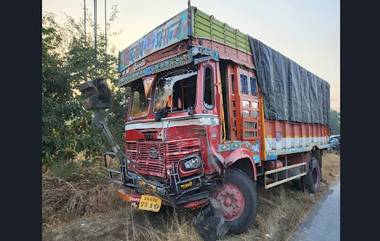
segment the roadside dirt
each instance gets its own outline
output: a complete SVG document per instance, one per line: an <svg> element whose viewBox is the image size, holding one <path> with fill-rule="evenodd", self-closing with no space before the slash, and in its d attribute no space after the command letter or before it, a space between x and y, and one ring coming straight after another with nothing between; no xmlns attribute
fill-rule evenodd
<svg viewBox="0 0 380 241"><path fill-rule="evenodd" d="M114 194L116 188L110 187L102 189L98 186L90 190L82 191L68 183L63 182L59 183L60 191L52 190L48 180L44 180L43 235L43 241L102 241L153 240L157 241L172 240L201 241L191 223L193 214L189 212L178 213L165 209L159 214L140 211L124 203L117 201ZM340 155L333 153L325 153L323 157L323 180L321 184L321 192L316 195L301 192L293 188L290 183L267 190L259 189L259 208L255 224L244 234L236 235L228 235L222 240L229 241L262 240L271 241L280 241L287 240L289 236L311 209L327 191L329 186L340 177ZM88 201L88 206L80 203L84 201ZM62 192L69 194L65 196Z"/></svg>

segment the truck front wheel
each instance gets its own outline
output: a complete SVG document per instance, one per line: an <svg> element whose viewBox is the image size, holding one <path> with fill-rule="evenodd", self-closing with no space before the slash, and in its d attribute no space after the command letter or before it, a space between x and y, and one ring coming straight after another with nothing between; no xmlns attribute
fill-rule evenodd
<svg viewBox="0 0 380 241"><path fill-rule="evenodd" d="M256 184L247 174L242 171L238 169L228 169L226 171L223 185L214 195L216 199L220 202L225 219L231 233L238 234L246 231L249 225L255 221L257 210L257 199Z"/></svg>

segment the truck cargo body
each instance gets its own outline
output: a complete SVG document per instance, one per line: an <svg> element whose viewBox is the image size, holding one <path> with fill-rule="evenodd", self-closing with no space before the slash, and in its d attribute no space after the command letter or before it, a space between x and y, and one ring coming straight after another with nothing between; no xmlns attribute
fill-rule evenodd
<svg viewBox="0 0 380 241"><path fill-rule="evenodd" d="M307 176L315 158L321 168L323 150L328 147L329 130L328 126L329 98L329 85L294 62L255 39L238 31L193 7L190 7L158 27L124 50L119 53L120 87L125 87L129 95L125 127L125 153L129 161L127 169L141 176L145 181L131 180L122 176L122 182L127 188L119 194L126 200L138 202L141 194L149 193L160 197L165 204L179 207L194 208L204 205L208 197L213 196L222 202L229 203L215 193L229 169L239 169L254 182L262 178L265 188L270 188L286 182ZM231 210L226 207L225 220L234 221L241 215L241 209ZM313 180L319 182L320 172ZM128 186L128 182L134 183Z"/></svg>

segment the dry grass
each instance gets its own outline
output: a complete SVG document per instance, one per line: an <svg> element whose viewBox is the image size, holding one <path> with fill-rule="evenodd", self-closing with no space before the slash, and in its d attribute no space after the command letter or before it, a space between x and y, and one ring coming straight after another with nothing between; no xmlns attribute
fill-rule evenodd
<svg viewBox="0 0 380 241"><path fill-rule="evenodd" d="M152 240L161 241L165 240L172 241L182 240L195 241L202 241L191 224L192 213L179 213L168 210L158 214L139 211L124 203L124 207L117 211L74 220L65 225L60 225L53 228L45 229L43 233L43 240L55 241L84 240L98 241L135 240Z"/></svg>
<svg viewBox="0 0 380 241"><path fill-rule="evenodd" d="M56 220L58 216L64 218L53 226L46 225L43 234L44 240L58 241L69 240L87 240L96 241L105 240L109 241L132 240L149 240L156 241L171 240L198 241L202 240L198 235L191 223L193 214L189 212L178 212L166 210L159 214L136 210L129 205L115 200L115 196L112 192L116 189L107 186L101 186L85 191L74 190L69 184L61 183L68 194L55 198L66 205L60 205L58 201L55 206L60 206L58 214L52 209L47 208L44 221L48 222ZM260 240L277 241L286 240L306 215L314 204L325 194L330 184L336 181L340 173L340 159L339 155L331 153L324 154L323 176L324 180L321 185L321 192L316 195L301 192L295 189L289 184L282 185L268 190L259 189L259 207L256 222L246 233L239 235L228 235L222 239L226 241ZM62 224L63 219L72 221ZM71 197L64 202L62 197ZM85 218L75 218L84 214ZM45 204L51 206L50 202Z"/></svg>
<svg viewBox="0 0 380 241"><path fill-rule="evenodd" d="M329 184L333 183L339 178L340 174L340 155L336 152L332 152L328 153L325 153L323 157L323 164L322 169L324 182Z"/></svg>
<svg viewBox="0 0 380 241"><path fill-rule="evenodd" d="M80 181L67 181L62 178L46 173L43 176L43 194L42 199L43 203L42 216L42 222L44 227L50 227L71 221L77 218L89 216L93 214L106 213L121 208L123 203L115 194L115 190L109 183L105 181L98 183L90 177L91 173L96 173L100 170L97 167L93 168L88 168L85 173L81 173Z"/></svg>

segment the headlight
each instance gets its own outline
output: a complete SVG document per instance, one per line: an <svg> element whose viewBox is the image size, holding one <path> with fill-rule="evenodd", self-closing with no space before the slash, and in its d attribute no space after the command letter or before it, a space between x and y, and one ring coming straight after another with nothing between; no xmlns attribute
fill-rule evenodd
<svg viewBox="0 0 380 241"><path fill-rule="evenodd" d="M196 169L201 167L202 163L201 164L201 160L199 156L193 156L189 158L188 158L183 161L183 165L186 170Z"/></svg>

